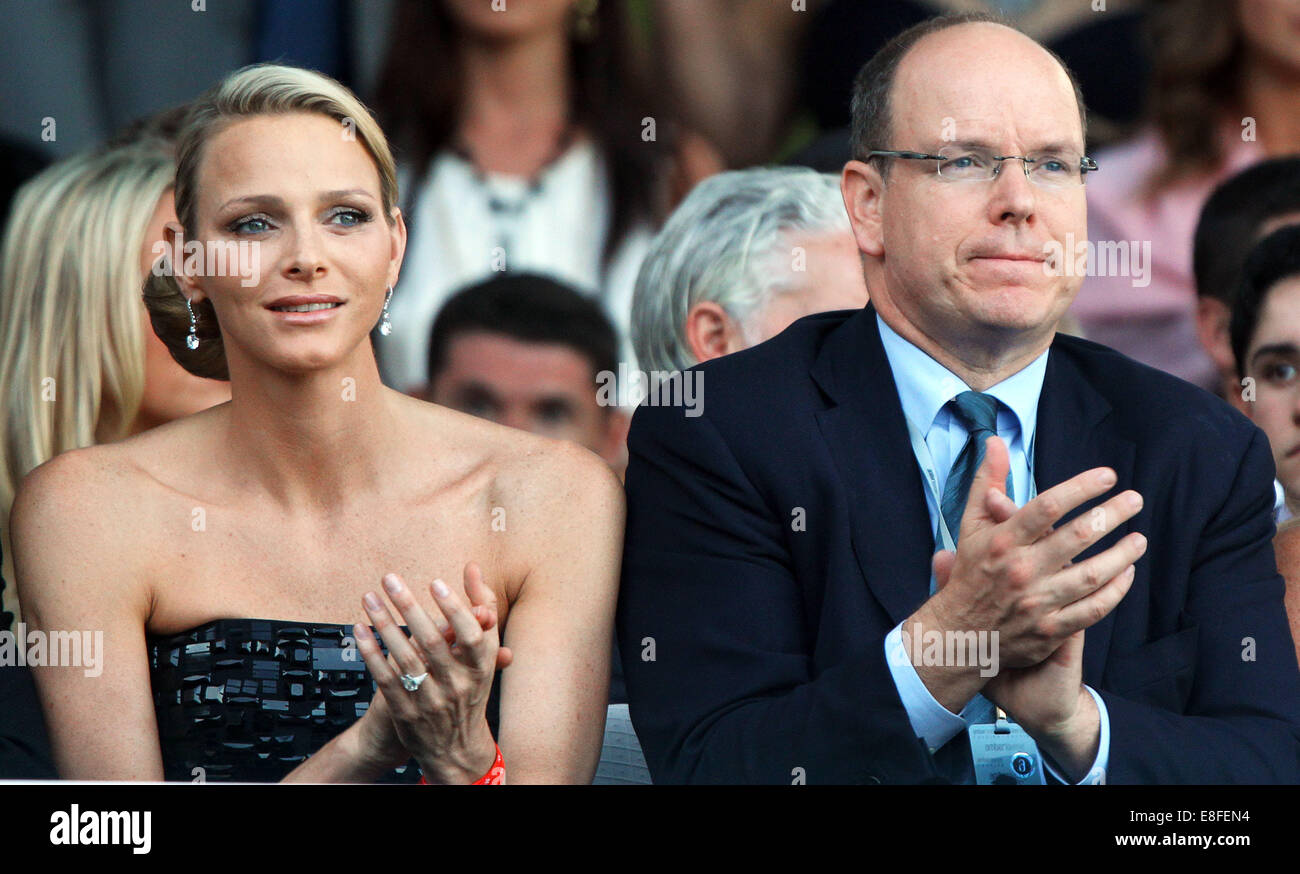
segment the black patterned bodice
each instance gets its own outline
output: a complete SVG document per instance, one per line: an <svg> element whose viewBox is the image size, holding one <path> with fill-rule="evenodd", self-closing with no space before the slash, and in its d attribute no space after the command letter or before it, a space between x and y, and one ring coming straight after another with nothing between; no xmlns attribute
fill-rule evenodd
<svg viewBox="0 0 1300 874"><path fill-rule="evenodd" d="M166 781L202 781L277 782L365 713L375 689L360 653L351 637L351 626L254 619L219 619L178 634L147 637L153 694ZM420 772L414 760L379 780L386 783L419 781ZM497 685L495 681L487 713L494 736L497 732Z"/></svg>

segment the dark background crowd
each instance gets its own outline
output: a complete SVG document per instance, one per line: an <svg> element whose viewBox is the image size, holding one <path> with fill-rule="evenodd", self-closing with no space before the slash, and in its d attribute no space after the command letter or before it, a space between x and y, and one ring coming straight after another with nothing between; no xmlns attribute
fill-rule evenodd
<svg viewBox="0 0 1300 874"><path fill-rule="evenodd" d="M317 69L348 85L375 114L394 147L410 241L391 305L391 332L373 335L382 380L394 389L518 428L578 442L622 474L633 397L601 395L604 373L676 370L762 342L809 313L863 307L869 299L837 179L850 154L850 98L857 70L894 34L937 13L982 10L1000 13L1059 55L1078 78L1089 113L1087 149L1100 168L1087 176L1089 237L1113 267L1085 278L1065 327L1217 394L1265 429L1277 464L1278 563L1289 585L1300 586L1300 536L1286 525L1300 504L1300 232L1277 233L1300 221L1300 9L1285 0L518 0L521 14L503 15L485 0L0 0L0 214L5 228L0 267L0 399L8 418L0 443L0 531L5 531L3 579L13 581L7 515L18 483L29 470L68 448L117 440L230 398L223 383L182 372L151 331L138 290L168 221L173 221L174 140L185 103L228 73L252 62L277 62ZM77 400L59 412L28 397L47 373ZM11 587L3 593L4 626L22 617ZM792 247L808 260L790 267Z"/></svg>

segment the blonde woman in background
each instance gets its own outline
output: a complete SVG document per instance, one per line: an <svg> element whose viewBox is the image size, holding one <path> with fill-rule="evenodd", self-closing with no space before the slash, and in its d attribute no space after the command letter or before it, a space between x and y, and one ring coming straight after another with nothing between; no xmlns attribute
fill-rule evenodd
<svg viewBox="0 0 1300 874"><path fill-rule="evenodd" d="M134 140L60 161L26 183L17 195L7 224L0 261L0 403L5 411L5 427L0 439L0 531L3 535L3 579L11 586L3 595L3 609L18 614L8 517L17 485L26 473L65 450L118 440L230 398L229 383L191 375L175 362L152 329L140 292L167 222L176 223L172 189L175 172L173 144L147 127Z"/></svg>

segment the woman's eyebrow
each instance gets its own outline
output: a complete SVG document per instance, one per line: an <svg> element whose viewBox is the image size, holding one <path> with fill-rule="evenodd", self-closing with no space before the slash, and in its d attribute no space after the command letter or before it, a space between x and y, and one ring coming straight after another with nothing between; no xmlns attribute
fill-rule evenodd
<svg viewBox="0 0 1300 874"><path fill-rule="evenodd" d="M222 204L218 211L222 211L237 205L245 205L278 209L285 209L285 202L280 196L269 194L239 196L229 200ZM331 201L353 196L365 197L373 200L376 197L364 188L354 188L325 191L318 193L317 199L322 202Z"/></svg>
<svg viewBox="0 0 1300 874"><path fill-rule="evenodd" d="M223 211L236 205L264 206L274 208L280 208L284 207L284 201L276 195L262 194L264 195L246 195L230 199L220 206L218 212Z"/></svg>
<svg viewBox="0 0 1300 874"><path fill-rule="evenodd" d="M320 200L334 200L358 195L370 198L375 199L373 194L367 190L362 188L354 188L322 192L320 196Z"/></svg>

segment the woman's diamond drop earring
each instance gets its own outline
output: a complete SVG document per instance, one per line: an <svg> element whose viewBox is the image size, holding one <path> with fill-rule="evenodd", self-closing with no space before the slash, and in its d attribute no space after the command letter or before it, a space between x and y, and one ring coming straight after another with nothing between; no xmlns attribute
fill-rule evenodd
<svg viewBox="0 0 1300 874"><path fill-rule="evenodd" d="M190 328L189 333L186 338L186 346L191 350L196 350L200 342L196 332L197 327L195 315L193 311L190 299L186 297L186 304L190 320Z"/></svg>
<svg viewBox="0 0 1300 874"><path fill-rule="evenodd" d="M385 336L390 335L392 331L389 310L389 305L393 292L393 287L390 285L387 290L379 328L380 333Z"/></svg>

